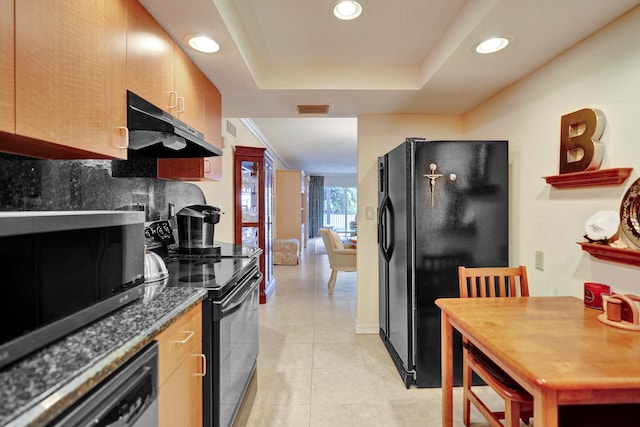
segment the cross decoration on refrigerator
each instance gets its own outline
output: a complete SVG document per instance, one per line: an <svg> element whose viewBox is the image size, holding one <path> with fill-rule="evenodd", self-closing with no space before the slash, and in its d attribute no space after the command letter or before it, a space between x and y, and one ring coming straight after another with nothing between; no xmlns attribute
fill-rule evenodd
<svg viewBox="0 0 640 427"><path fill-rule="evenodd" d="M433 141L409 137L405 142L378 159L378 236L379 258L379 311L380 335L406 387L441 387L440 312L434 301L441 297L459 297L457 268L461 265L472 267L508 266L508 142L469 140ZM462 385L462 359L461 338L456 331L454 338L454 385Z"/></svg>

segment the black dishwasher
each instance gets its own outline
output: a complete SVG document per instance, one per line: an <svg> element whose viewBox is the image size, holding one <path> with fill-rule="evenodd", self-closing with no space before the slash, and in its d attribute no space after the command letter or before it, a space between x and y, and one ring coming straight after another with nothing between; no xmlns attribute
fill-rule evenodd
<svg viewBox="0 0 640 427"><path fill-rule="evenodd" d="M153 341L129 360L121 367L100 383L86 396L57 419L48 425L52 427L94 426L99 427L158 427L158 405L157 401L158 389L158 355L157 342Z"/></svg>

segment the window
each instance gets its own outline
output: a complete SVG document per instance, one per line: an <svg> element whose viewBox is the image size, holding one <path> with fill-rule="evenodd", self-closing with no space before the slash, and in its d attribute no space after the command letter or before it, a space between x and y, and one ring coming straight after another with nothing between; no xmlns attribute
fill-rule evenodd
<svg viewBox="0 0 640 427"><path fill-rule="evenodd" d="M325 187L324 202L324 227L331 227L343 236L355 235L357 227L357 187Z"/></svg>

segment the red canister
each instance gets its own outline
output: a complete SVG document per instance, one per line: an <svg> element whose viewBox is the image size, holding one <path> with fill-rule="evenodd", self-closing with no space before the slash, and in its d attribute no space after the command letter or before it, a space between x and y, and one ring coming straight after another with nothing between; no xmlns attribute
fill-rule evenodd
<svg viewBox="0 0 640 427"><path fill-rule="evenodd" d="M609 285L591 282L584 282L584 302L585 306L590 308L602 310L603 309L602 294L610 294L611 290Z"/></svg>

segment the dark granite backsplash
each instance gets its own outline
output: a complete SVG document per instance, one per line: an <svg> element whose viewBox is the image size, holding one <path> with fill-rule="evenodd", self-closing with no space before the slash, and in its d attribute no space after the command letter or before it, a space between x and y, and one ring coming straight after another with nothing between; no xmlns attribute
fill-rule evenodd
<svg viewBox="0 0 640 427"><path fill-rule="evenodd" d="M200 187L189 183L152 178L112 178L112 160L42 160L0 153L0 211L67 210L111 210L134 205L145 205L147 213L147 221L169 218L169 204L173 204L176 212L186 205L206 203Z"/></svg>

